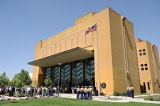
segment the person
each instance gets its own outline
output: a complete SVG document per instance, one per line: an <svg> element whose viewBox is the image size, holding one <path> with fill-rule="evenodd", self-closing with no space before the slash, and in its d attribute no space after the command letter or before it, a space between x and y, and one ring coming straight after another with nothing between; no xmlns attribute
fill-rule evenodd
<svg viewBox="0 0 160 106"><path fill-rule="evenodd" d="M76 85L74 88L74 94L78 93L77 92L76 88L77 89Z"/></svg>
<svg viewBox="0 0 160 106"><path fill-rule="evenodd" d="M3 96L5 92L5 87L1 87L0 90L1 88L1 96L3 99Z"/></svg>
<svg viewBox="0 0 160 106"><path fill-rule="evenodd" d="M81 99L85 98L84 97L84 86L81 86L80 91Z"/></svg>
<svg viewBox="0 0 160 106"><path fill-rule="evenodd" d="M74 93L74 86L71 87L72 93L73 95Z"/></svg>
<svg viewBox="0 0 160 106"><path fill-rule="evenodd" d="M89 86L88 91L88 99L92 99L92 86Z"/></svg>
<svg viewBox="0 0 160 106"><path fill-rule="evenodd" d="M134 98L134 90L133 86L130 87L131 91L131 97Z"/></svg>
<svg viewBox="0 0 160 106"><path fill-rule="evenodd" d="M41 87L38 87L37 91L38 93L38 97L41 97L41 93L42 91Z"/></svg>
<svg viewBox="0 0 160 106"><path fill-rule="evenodd" d="M132 95L131 89L130 86L131 85L127 86L127 93L128 97L131 97Z"/></svg>
<svg viewBox="0 0 160 106"><path fill-rule="evenodd" d="M2 88L0 86L0 97L2 97Z"/></svg>
<svg viewBox="0 0 160 106"><path fill-rule="evenodd" d="M57 89L54 85L53 90L53 95L56 94L57 94Z"/></svg>
<svg viewBox="0 0 160 106"><path fill-rule="evenodd" d="M84 99L88 99L88 89L86 85L84 88Z"/></svg>
<svg viewBox="0 0 160 106"><path fill-rule="evenodd" d="M9 97L11 97L12 87L10 86L8 90L9 90Z"/></svg>
<svg viewBox="0 0 160 106"><path fill-rule="evenodd" d="M80 95L80 89L78 85L77 88L77 92L76 90L77 94L77 99L81 98L79 97Z"/></svg>
<svg viewBox="0 0 160 106"><path fill-rule="evenodd" d="M127 86L127 95L129 98L129 86Z"/></svg>
<svg viewBox="0 0 160 106"><path fill-rule="evenodd" d="M42 87L42 97L43 99L46 95L46 88L44 87Z"/></svg>

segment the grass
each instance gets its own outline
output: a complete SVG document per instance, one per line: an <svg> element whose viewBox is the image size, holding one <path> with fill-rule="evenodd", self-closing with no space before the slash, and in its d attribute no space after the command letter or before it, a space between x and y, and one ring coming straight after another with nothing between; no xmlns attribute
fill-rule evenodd
<svg viewBox="0 0 160 106"><path fill-rule="evenodd" d="M137 98L144 98L144 100L156 101L160 101L160 95L145 95L147 96L142 96Z"/></svg>
<svg viewBox="0 0 160 106"><path fill-rule="evenodd" d="M0 106L159 106L159 104L155 104L139 103L135 103L131 102L127 103L121 103L105 102L96 101L86 100L77 99L61 98L47 98L43 99L35 99L25 100L21 100L5 101L0 101Z"/></svg>

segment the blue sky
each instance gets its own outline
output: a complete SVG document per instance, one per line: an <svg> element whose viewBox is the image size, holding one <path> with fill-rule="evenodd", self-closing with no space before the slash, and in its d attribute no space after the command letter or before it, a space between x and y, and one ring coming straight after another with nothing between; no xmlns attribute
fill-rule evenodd
<svg viewBox="0 0 160 106"><path fill-rule="evenodd" d="M92 11L99 11L105 8L110 7L122 15L128 18L134 25L134 30L135 36L148 41L156 45L160 49L160 11L159 13L160 7L160 0L0 0L0 74L6 71L7 77L11 78L22 69L29 70L27 71L32 72L32 66L27 64L34 59L34 46L38 41L43 40L74 25L74 21L78 18Z"/></svg>

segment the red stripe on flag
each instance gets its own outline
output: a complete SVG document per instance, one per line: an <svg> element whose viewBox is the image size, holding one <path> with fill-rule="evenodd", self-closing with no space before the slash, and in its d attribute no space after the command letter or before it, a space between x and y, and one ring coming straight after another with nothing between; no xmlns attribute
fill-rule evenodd
<svg viewBox="0 0 160 106"><path fill-rule="evenodd" d="M88 28L85 32L85 36L86 35L91 32L96 31L97 27L96 23L94 26L93 24L93 26Z"/></svg>

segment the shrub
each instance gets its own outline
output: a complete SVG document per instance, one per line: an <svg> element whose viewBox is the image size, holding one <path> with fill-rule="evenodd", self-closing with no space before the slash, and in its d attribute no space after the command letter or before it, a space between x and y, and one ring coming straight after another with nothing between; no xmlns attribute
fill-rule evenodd
<svg viewBox="0 0 160 106"><path fill-rule="evenodd" d="M127 92L124 92L120 95L123 96L127 96Z"/></svg>
<svg viewBox="0 0 160 106"><path fill-rule="evenodd" d="M127 92L121 92L123 93L115 92L114 91L114 96L127 96Z"/></svg>
<svg viewBox="0 0 160 106"><path fill-rule="evenodd" d="M122 95L118 92L114 92L114 96L119 96Z"/></svg>

